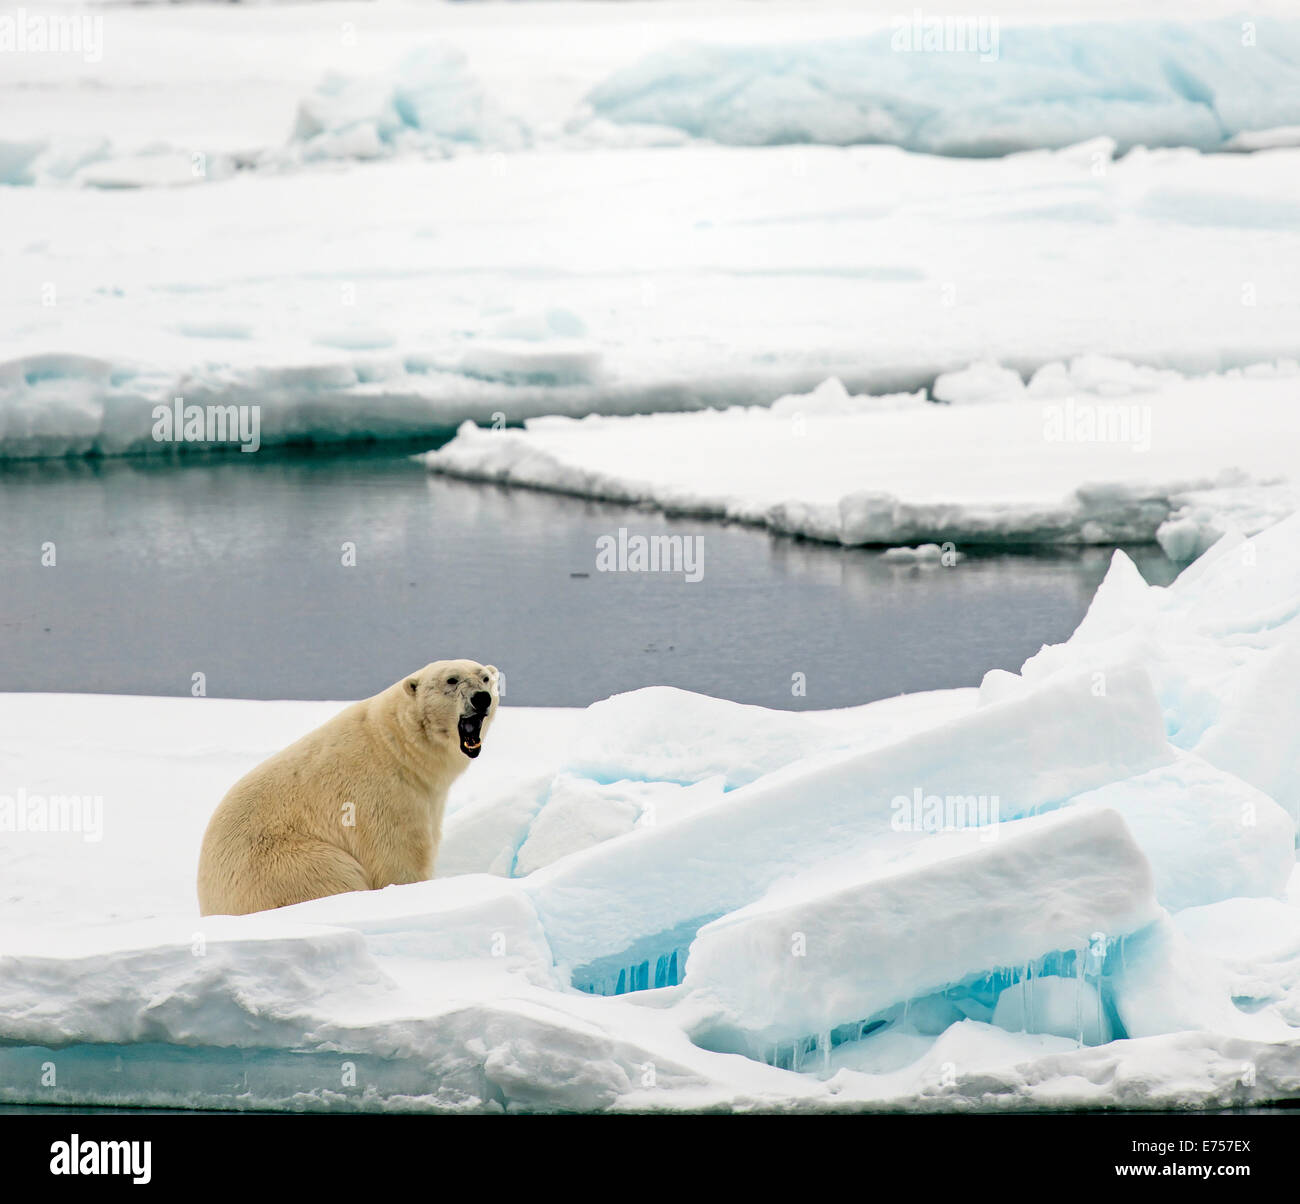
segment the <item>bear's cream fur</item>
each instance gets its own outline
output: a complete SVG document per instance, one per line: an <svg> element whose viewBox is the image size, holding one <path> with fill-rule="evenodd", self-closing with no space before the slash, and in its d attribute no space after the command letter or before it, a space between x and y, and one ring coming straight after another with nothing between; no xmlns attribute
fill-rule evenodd
<svg viewBox="0 0 1300 1204"><path fill-rule="evenodd" d="M435 662L368 699L356 703L249 772L230 789L213 814L203 840L198 867L198 895L201 914L240 914L280 907L333 894L426 880L432 876L449 788L474 758L498 708L498 672L494 667L460 660ZM483 691L491 696L476 743L473 737L474 696ZM464 736L458 722L464 717L472 734Z"/></svg>

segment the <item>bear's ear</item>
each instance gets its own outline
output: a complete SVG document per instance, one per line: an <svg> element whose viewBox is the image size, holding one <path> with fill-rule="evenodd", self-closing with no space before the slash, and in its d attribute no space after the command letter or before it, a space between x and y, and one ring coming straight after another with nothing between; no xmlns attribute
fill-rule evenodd
<svg viewBox="0 0 1300 1204"><path fill-rule="evenodd" d="M418 678L408 678L405 684L407 691L412 695L416 694L418 690L419 682Z"/></svg>
<svg viewBox="0 0 1300 1204"><path fill-rule="evenodd" d="M493 665L487 665L485 667L487 671L495 676L499 676L499 670Z"/></svg>

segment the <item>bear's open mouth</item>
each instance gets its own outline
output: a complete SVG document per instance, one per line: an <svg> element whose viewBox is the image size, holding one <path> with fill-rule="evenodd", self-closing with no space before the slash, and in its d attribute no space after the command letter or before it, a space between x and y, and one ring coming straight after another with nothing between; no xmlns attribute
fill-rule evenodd
<svg viewBox="0 0 1300 1204"><path fill-rule="evenodd" d="M481 750L481 727L484 716L478 712L460 717L458 724L459 745L461 750L467 757L476 758Z"/></svg>

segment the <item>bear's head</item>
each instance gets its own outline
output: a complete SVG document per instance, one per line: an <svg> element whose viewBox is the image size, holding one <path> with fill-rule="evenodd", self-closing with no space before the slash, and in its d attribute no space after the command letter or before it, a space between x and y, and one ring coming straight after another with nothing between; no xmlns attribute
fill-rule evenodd
<svg viewBox="0 0 1300 1204"><path fill-rule="evenodd" d="M484 737L496 713L499 699L499 671L493 666L486 666L470 660L436 661L404 679L400 687L425 738L445 745L471 759L479 755Z"/></svg>

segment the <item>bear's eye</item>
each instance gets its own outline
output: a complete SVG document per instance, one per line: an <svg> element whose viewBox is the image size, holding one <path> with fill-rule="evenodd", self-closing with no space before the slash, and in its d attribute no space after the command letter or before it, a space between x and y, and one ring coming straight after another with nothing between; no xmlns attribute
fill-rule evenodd
<svg viewBox="0 0 1300 1204"><path fill-rule="evenodd" d="M447 679L447 685L454 685L458 684L459 679L454 676Z"/></svg>

